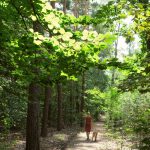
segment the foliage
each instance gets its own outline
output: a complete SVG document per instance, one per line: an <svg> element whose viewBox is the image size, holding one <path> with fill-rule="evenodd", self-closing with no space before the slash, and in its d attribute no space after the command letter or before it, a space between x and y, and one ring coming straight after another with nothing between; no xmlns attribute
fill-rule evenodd
<svg viewBox="0 0 150 150"><path fill-rule="evenodd" d="M133 133L137 134L138 139L136 139L142 142L141 147L145 145L146 148L150 147L149 142L146 141L149 139L149 131L150 123L148 118L150 117L150 113L149 108L150 110L149 99L149 93L143 94L142 95L137 91L133 91L135 92L127 92L118 94L116 93L118 95L117 98L113 99L109 100L109 104L107 99L108 108L106 112L107 112L108 122L107 122L109 126L111 126L125 133L126 134L128 133L133 134ZM110 89L111 93L113 92ZM107 93L107 97L109 97L108 95Z"/></svg>
<svg viewBox="0 0 150 150"><path fill-rule="evenodd" d="M102 114L104 111L105 102L103 93L97 88L93 88L93 89L86 90L86 105L85 103L87 111L91 112L91 113L93 116L95 120L99 120L99 116L101 112Z"/></svg>
<svg viewBox="0 0 150 150"><path fill-rule="evenodd" d="M0 50L1 56L1 62L2 66L0 68L1 72L1 76L6 82L10 82L9 87L5 82L4 87L12 89L16 92L17 91L16 95L6 97L9 91L2 90L2 94L6 94L3 98L3 102L5 106L4 116L6 124L10 126L16 122L21 120L25 116L27 94L25 91L25 89L29 83L33 80L40 83L45 84L48 82L52 82L55 83L59 80L66 82L65 78L75 80L77 79L74 76L80 75L84 70L88 70L89 67L93 66L99 62L99 55L100 51L104 49L113 42L114 36L110 33L103 34L99 34L92 29L88 31L85 28L85 26L91 24L92 17L84 16L77 18L71 15L65 15L63 12L52 9L51 5L46 1L39 0L37 1L22 1L20 2L11 0L11 1L4 0L0 2L1 18L0 30L1 30ZM81 26L77 31L74 31L73 26ZM34 29L38 27L42 31L39 33ZM15 116L15 111L21 109L23 109ZM51 81L47 80L47 76L51 76ZM13 104L14 108L10 108L9 103ZM13 110L12 117L10 114ZM14 14L13 16L10 14Z"/></svg>
<svg viewBox="0 0 150 150"><path fill-rule="evenodd" d="M0 120L1 126L2 126L6 129L13 128L17 128L19 127L24 128L25 122L26 111L27 105L27 97L25 87L22 82L14 82L13 80L4 78L1 78L0 82L1 84L0 96L1 100L0 105Z"/></svg>
<svg viewBox="0 0 150 150"><path fill-rule="evenodd" d="M27 104L27 100L28 94L26 90L29 83L33 81L41 84L42 86L48 84L52 85L58 82L63 83L63 93L64 99L63 103L64 119L65 123L79 122L78 118L80 114L80 108L75 108L80 104L81 94L81 75L85 72L86 84L85 109L92 112L95 119L98 119L99 113L105 112L107 117L107 124L112 127L122 127L121 130L133 132L142 135L141 140L148 148L149 144L149 128L150 124L149 119L150 114L149 97L150 86L149 82L150 78L150 58L149 46L150 40L149 33L150 29L149 22L150 13L149 0L138 1L134 0L127 0L111 1L106 5L101 6L93 18L86 15L77 18L69 14L65 14L61 11L52 8L50 4L46 0L26 1L2 0L0 3L0 57L0 74L0 96L1 100L0 105L0 122L5 128L18 127L22 127L25 123ZM117 36L121 36L125 37L127 43L133 42L135 33L139 35L141 40L141 49L140 53L127 57L121 62L110 54L115 49L111 46L117 38ZM108 68L115 68L113 67L128 71L118 74L117 85L119 89L115 87L109 87L109 83L110 75L108 71L106 76L104 70ZM51 106L53 126L57 119L56 117L57 105L55 100L57 95L54 90L53 99ZM132 18L131 24L128 28L124 22L128 17ZM101 28L102 33L95 32L95 27ZM74 80L74 87L70 87L70 80ZM118 91L126 92L120 94ZM142 95L138 92L146 93ZM135 88L139 91L134 91ZM120 27L119 31L116 29ZM107 49L110 53L106 52Z"/></svg>
<svg viewBox="0 0 150 150"><path fill-rule="evenodd" d="M126 38L126 42L129 43L133 41L134 39L134 35L137 34L140 36L142 46L141 51L142 49L141 54L135 55L130 58L126 59L125 61L128 65L123 66L120 68L129 68L130 70L129 76L124 79L120 86L123 91L128 91L132 90L137 89L142 93L150 91L149 90L149 83L147 82L149 79L149 40L150 42L149 33L150 29L148 21L150 16L149 13L150 12L149 8L149 1L145 0L146 1L132 1L128 0L126 1L123 0L119 1L111 1L106 5L100 7L97 13L96 17L101 19L98 22L109 27L110 31L116 29L116 25L117 23L121 24L121 32L116 34L123 36ZM125 21L130 20L131 20L129 26L128 26L124 23ZM113 22L114 26L111 26Z"/></svg>

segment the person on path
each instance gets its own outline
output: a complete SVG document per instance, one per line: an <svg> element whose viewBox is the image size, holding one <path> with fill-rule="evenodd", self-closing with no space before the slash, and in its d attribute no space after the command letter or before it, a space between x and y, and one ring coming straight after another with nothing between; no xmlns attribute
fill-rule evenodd
<svg viewBox="0 0 150 150"><path fill-rule="evenodd" d="M86 117L85 118L85 130L87 138L87 140L89 140L89 136L91 131L92 125L92 118L90 114L90 112L88 112Z"/></svg>

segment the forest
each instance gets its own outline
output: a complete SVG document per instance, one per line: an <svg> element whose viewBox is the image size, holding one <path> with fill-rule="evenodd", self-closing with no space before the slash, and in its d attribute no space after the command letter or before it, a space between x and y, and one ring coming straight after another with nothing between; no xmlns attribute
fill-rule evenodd
<svg viewBox="0 0 150 150"><path fill-rule="evenodd" d="M150 0L0 0L0 150L85 150L96 150L96 145L99 150L150 150ZM84 118L88 112L90 112L93 122L98 123L101 129L98 134L98 142L91 142L87 141L87 148L85 144L86 133L84 131ZM68 145L74 141L77 142L69 149ZM80 132L83 136L80 141L77 138ZM111 147L115 144L111 141L118 142L117 146ZM104 140L103 136L106 137L107 143ZM81 148L74 146L79 144Z"/></svg>

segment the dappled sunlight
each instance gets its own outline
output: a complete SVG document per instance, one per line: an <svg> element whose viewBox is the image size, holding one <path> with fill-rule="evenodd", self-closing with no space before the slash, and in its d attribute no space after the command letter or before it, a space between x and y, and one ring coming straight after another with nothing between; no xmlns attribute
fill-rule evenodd
<svg viewBox="0 0 150 150"><path fill-rule="evenodd" d="M150 35L150 0L19 0L0 0L0 150L132 150L150 150Z"/></svg>
<svg viewBox="0 0 150 150"><path fill-rule="evenodd" d="M104 123L102 122L95 122L95 126L99 126L98 129L99 131L97 141L95 142L91 140L92 136L92 132L90 135L90 140L88 141L86 140L86 136L85 132L81 132L77 134L77 137L70 142L66 149L67 150L121 150L122 147L122 150L130 150L132 145L133 144L124 140L120 140L119 137L114 139L111 137L109 135L104 127Z"/></svg>

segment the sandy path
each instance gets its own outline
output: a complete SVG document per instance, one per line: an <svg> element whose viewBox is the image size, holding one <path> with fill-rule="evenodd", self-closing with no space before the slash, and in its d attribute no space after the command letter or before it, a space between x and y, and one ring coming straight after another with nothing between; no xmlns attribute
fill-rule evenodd
<svg viewBox="0 0 150 150"><path fill-rule="evenodd" d="M95 122L95 127L96 125L98 129L99 127L98 139L97 137L97 142L94 142L91 140L92 134L90 134L90 140L88 141L86 140L86 136L85 132L82 132L78 133L76 138L70 142L65 150L131 150L130 145L131 147L131 143L124 141L118 138L119 139L114 139L109 136L108 135L104 127L104 123L102 122L97 122L96 124Z"/></svg>
<svg viewBox="0 0 150 150"><path fill-rule="evenodd" d="M94 127L99 130L99 131L96 143L91 140L92 136L92 132L90 135L90 139L88 142L86 139L86 133L84 132L80 132L76 129L74 129L74 128L69 131L69 129L64 130L60 132L56 131L52 134L50 131L48 137L44 138L41 138L41 150L139 150L134 148L133 147L133 143L129 142L129 139L127 142L127 139L123 139L120 137L113 135L114 136L118 138L112 138L112 134L108 133L104 126L104 122L102 121L100 122L98 122L94 123ZM15 148L12 148L12 150L24 150L25 148L25 140L21 140L17 142Z"/></svg>

